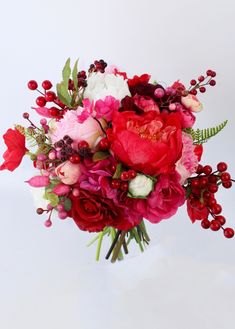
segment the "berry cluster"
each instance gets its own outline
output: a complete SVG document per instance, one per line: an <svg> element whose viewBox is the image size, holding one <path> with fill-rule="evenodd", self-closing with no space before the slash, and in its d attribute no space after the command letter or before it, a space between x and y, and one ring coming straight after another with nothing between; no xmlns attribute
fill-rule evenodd
<svg viewBox="0 0 235 329"><path fill-rule="evenodd" d="M122 191L127 191L128 189L128 181L135 178L137 174L134 170L130 169L132 170L124 171L120 174L120 179L112 179L111 183L111 187L114 189L120 189Z"/></svg>
<svg viewBox="0 0 235 329"><path fill-rule="evenodd" d="M216 84L216 82L213 78L216 76L216 72L210 69L206 71L206 75L205 76L203 75L199 76L197 80L196 79L192 79L190 82L190 86L189 90L188 90L190 94L196 95L198 91L197 91L198 89L201 93L205 93L206 91L206 87L204 87L208 85L213 86L217 85Z"/></svg>
<svg viewBox="0 0 235 329"><path fill-rule="evenodd" d="M104 73L105 71L106 66L107 68L107 63L102 59L100 60L95 60L93 64L91 64L88 71L90 73L97 72Z"/></svg>
<svg viewBox="0 0 235 329"><path fill-rule="evenodd" d="M189 199L190 206L196 211L197 215L196 219L201 220L201 226L205 229L209 228L213 231L217 231L222 229L226 238L232 238L234 235L234 230L231 228L224 228L223 226L226 222L225 217L221 215L222 210L222 206L218 204L214 194L219 190L219 186L222 186L227 189L231 187L234 180L232 180L230 175L227 171L227 164L223 162L217 163L217 170L213 172L212 167L208 165L205 166L199 165L197 169L197 176L192 178L187 179L189 183L187 187L190 192ZM212 220L207 219L211 215Z"/></svg>

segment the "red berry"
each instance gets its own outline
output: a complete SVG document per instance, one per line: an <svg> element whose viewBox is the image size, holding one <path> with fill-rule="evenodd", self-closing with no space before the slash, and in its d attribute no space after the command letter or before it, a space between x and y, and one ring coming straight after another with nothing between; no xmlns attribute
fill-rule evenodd
<svg viewBox="0 0 235 329"><path fill-rule="evenodd" d="M55 107L51 107L49 110L50 115L53 117L57 117L59 114L59 109Z"/></svg>
<svg viewBox="0 0 235 329"><path fill-rule="evenodd" d="M222 209L221 205L217 204L214 204L211 208L212 213L218 215L216 214L220 214L222 210Z"/></svg>
<svg viewBox="0 0 235 329"><path fill-rule="evenodd" d="M194 79L190 81L190 84L193 86L197 84L197 81Z"/></svg>
<svg viewBox="0 0 235 329"><path fill-rule="evenodd" d="M200 164L199 164L196 171L197 174L201 174L203 171L203 166Z"/></svg>
<svg viewBox="0 0 235 329"><path fill-rule="evenodd" d="M232 186L232 181L224 181L223 183L222 181L222 186L227 189L231 188Z"/></svg>
<svg viewBox="0 0 235 329"><path fill-rule="evenodd" d="M41 208L37 208L37 211L36 209L37 214L41 215L42 213L43 215L44 210Z"/></svg>
<svg viewBox="0 0 235 329"><path fill-rule="evenodd" d="M211 86L215 86L216 85L216 81L212 79L212 81L211 79L209 83Z"/></svg>
<svg viewBox="0 0 235 329"><path fill-rule="evenodd" d="M202 87L199 88L199 90L201 93L205 93L206 92L206 88L202 86Z"/></svg>
<svg viewBox="0 0 235 329"><path fill-rule="evenodd" d="M217 167L218 171L222 172L226 171L228 166L227 165L225 162L221 162L217 164Z"/></svg>
<svg viewBox="0 0 235 329"><path fill-rule="evenodd" d="M108 150L110 145L109 140L106 138L102 138L104 139L100 140L99 144L99 148L102 150Z"/></svg>
<svg viewBox="0 0 235 329"><path fill-rule="evenodd" d="M122 181L126 181L130 179L129 173L124 171L124 173L123 171L120 177Z"/></svg>
<svg viewBox="0 0 235 329"><path fill-rule="evenodd" d="M192 179L191 183L191 187L194 188L198 188L200 185L199 179L195 178L196 179Z"/></svg>
<svg viewBox="0 0 235 329"><path fill-rule="evenodd" d="M225 228L224 231L224 236L227 238L232 238L234 235L234 230L231 228Z"/></svg>
<svg viewBox="0 0 235 329"><path fill-rule="evenodd" d="M218 203L216 201L213 197L209 199L207 203L209 207L212 207L216 204Z"/></svg>
<svg viewBox="0 0 235 329"><path fill-rule="evenodd" d="M89 148L89 146L88 142L87 142L83 140L79 142L78 145L78 149L87 148Z"/></svg>
<svg viewBox="0 0 235 329"><path fill-rule="evenodd" d="M204 76L199 76L198 79L199 82L203 82L205 80Z"/></svg>
<svg viewBox="0 0 235 329"><path fill-rule="evenodd" d="M48 90L52 88L52 83L48 80L46 80L42 82L42 85L43 89Z"/></svg>
<svg viewBox="0 0 235 329"><path fill-rule="evenodd" d="M217 76L216 75L216 72L214 71L212 71L210 76L213 77Z"/></svg>
<svg viewBox="0 0 235 329"><path fill-rule="evenodd" d="M224 216L220 215L218 216L216 216L216 220L219 221L221 226L223 226L226 222L226 220Z"/></svg>
<svg viewBox="0 0 235 329"><path fill-rule="evenodd" d="M121 189L123 191L127 191L128 189L128 183L126 182L121 182L120 190Z"/></svg>
<svg viewBox="0 0 235 329"><path fill-rule="evenodd" d="M76 164L80 163L81 159L79 155L72 155L71 157L70 155L69 161L74 164Z"/></svg>
<svg viewBox="0 0 235 329"><path fill-rule="evenodd" d="M36 81L34 80L30 80L27 85L29 86L27 87L31 90L36 90L38 87L38 85Z"/></svg>
<svg viewBox="0 0 235 329"><path fill-rule="evenodd" d="M39 96L36 100L36 104L40 107L44 107L46 104L46 100L43 96Z"/></svg>
<svg viewBox="0 0 235 329"><path fill-rule="evenodd" d="M128 172L130 179L134 179L136 177L137 173L133 170L129 170Z"/></svg>
<svg viewBox="0 0 235 329"><path fill-rule="evenodd" d="M23 112L23 117L24 119L28 119L29 117L29 113L25 112L24 114Z"/></svg>
<svg viewBox="0 0 235 329"><path fill-rule="evenodd" d="M204 191L203 194L203 198L206 199L210 199L211 197L211 193L208 191Z"/></svg>
<svg viewBox="0 0 235 329"><path fill-rule="evenodd" d="M218 190L218 186L215 184L209 184L208 189L208 191L212 193L216 193Z"/></svg>
<svg viewBox="0 0 235 329"><path fill-rule="evenodd" d="M117 166L116 165L112 165L110 169L112 173L115 173L116 171Z"/></svg>
<svg viewBox="0 0 235 329"><path fill-rule="evenodd" d="M121 184L120 180L116 179L113 179L111 182L111 187L114 189L119 189Z"/></svg>
<svg viewBox="0 0 235 329"><path fill-rule="evenodd" d="M207 186L208 184L208 178L204 176L200 177L200 186L203 188Z"/></svg>
<svg viewBox="0 0 235 329"><path fill-rule="evenodd" d="M207 229L209 229L210 225L210 221L207 219L203 219L201 222L201 224L202 228Z"/></svg>
<svg viewBox="0 0 235 329"><path fill-rule="evenodd" d="M201 195L201 189L198 187L193 187L191 190L194 195L199 196Z"/></svg>
<svg viewBox="0 0 235 329"><path fill-rule="evenodd" d="M212 183L217 183L218 179L218 177L214 175L212 175L208 177L209 182Z"/></svg>
<svg viewBox="0 0 235 329"><path fill-rule="evenodd" d="M53 102L56 98L56 94L52 91L48 91L47 93L46 91L45 98L47 102Z"/></svg>
<svg viewBox="0 0 235 329"><path fill-rule="evenodd" d="M211 76L211 75L213 71L209 69L206 71L207 76Z"/></svg>
<svg viewBox="0 0 235 329"><path fill-rule="evenodd" d="M220 177L222 181L222 182L229 181L231 178L230 174L227 172L223 172Z"/></svg>
<svg viewBox="0 0 235 329"><path fill-rule="evenodd" d="M206 165L205 167L204 165L203 171L205 175L210 175L212 172L212 167L208 165Z"/></svg>
<svg viewBox="0 0 235 329"><path fill-rule="evenodd" d="M221 227L220 221L216 220L212 220L210 225L210 229L214 231L218 231Z"/></svg>
<svg viewBox="0 0 235 329"><path fill-rule="evenodd" d="M197 91L198 90L194 89L190 91L190 95L191 94L195 96L197 95Z"/></svg>

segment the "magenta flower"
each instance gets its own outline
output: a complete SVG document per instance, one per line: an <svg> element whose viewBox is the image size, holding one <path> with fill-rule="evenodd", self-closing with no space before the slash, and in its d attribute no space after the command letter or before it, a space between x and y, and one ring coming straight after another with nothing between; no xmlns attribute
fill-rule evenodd
<svg viewBox="0 0 235 329"><path fill-rule="evenodd" d="M104 100L99 99L101 100L96 101L95 105L96 115L97 118L103 118L108 121L111 121L113 116L114 112L118 111L118 110L120 106L120 101L116 99L112 96L106 96Z"/></svg>

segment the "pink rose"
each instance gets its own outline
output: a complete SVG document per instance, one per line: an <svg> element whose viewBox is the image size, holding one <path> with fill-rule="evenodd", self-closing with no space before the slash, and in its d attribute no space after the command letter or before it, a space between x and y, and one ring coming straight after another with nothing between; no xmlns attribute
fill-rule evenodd
<svg viewBox="0 0 235 329"><path fill-rule="evenodd" d="M155 102L151 97L145 96L140 96L136 94L134 97L134 102L136 106L137 106L145 112L150 111L156 111L159 115L160 111L158 106Z"/></svg>
<svg viewBox="0 0 235 329"><path fill-rule="evenodd" d="M180 177L175 171L170 174L164 174L159 176L154 189L148 197L147 199L138 200L136 207L137 211L141 213L143 217L147 219L153 223L157 223L164 219L169 218L175 214L178 208L184 204L185 200L185 192L184 188L180 185L179 181Z"/></svg>
<svg viewBox="0 0 235 329"><path fill-rule="evenodd" d="M181 97L181 103L189 110L193 112L200 112L203 108L201 103L197 98L195 95L189 94L186 96Z"/></svg>
<svg viewBox="0 0 235 329"><path fill-rule="evenodd" d="M58 166L55 170L56 175L60 178L61 182L68 185L72 185L76 183L77 183L81 173L80 166L79 164L73 164L69 161L66 161Z"/></svg>

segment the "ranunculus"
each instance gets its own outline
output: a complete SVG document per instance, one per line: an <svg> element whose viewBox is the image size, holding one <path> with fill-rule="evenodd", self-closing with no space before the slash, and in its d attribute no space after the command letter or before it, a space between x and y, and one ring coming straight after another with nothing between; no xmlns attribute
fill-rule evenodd
<svg viewBox="0 0 235 329"><path fill-rule="evenodd" d="M103 134L102 130L96 120L91 117L86 118L86 120L82 123L78 122L78 117L81 116L84 109L80 106L76 111L74 110L67 111L64 116L60 121L54 122L49 133L53 143L54 143L62 139L65 135L69 135L73 139L74 143L71 145L76 149L79 141L84 140L88 142L91 148L93 147L97 138ZM101 123L104 125L104 122Z"/></svg>
<svg viewBox="0 0 235 329"><path fill-rule="evenodd" d="M127 82L123 77L123 76L113 74L109 74L95 73L97 74L92 74L87 80L87 86L84 93L84 98L89 98L91 102L92 101L95 101L99 99L103 99L107 96L113 96L115 99L120 100L124 98L125 96L130 95L130 93Z"/></svg>
<svg viewBox="0 0 235 329"><path fill-rule="evenodd" d="M5 160L3 164L0 166L0 170L4 170L6 169L10 171L14 171L20 164L22 160L22 159L28 150L25 146L25 136L20 133L17 129L8 129L6 133L3 136L4 141L7 147L7 149L3 155L4 160Z"/></svg>
<svg viewBox="0 0 235 329"><path fill-rule="evenodd" d="M170 173L172 174L166 175L160 175L156 184L153 192L149 195L147 199L141 199L137 201L136 209L142 214L144 218L148 219L151 223L157 223L164 219L169 218L175 214L178 208L184 204L185 200L185 192L184 188L180 185L179 180L179 175L175 172Z"/></svg>
<svg viewBox="0 0 235 329"><path fill-rule="evenodd" d="M134 113L129 111L130 112L119 112L114 115L112 131L111 129L107 131L109 140L111 144L111 149L117 158L126 165L145 174L153 175L157 175L161 173L167 173L173 169L177 160L181 157L182 145L182 136L180 122L180 117L178 113L157 115L159 114L153 110L140 115Z"/></svg>
<svg viewBox="0 0 235 329"><path fill-rule="evenodd" d="M201 103L197 98L195 95L189 94L186 96L182 96L181 99L181 103L189 110L193 112L200 112L203 108L202 104Z"/></svg>
<svg viewBox="0 0 235 329"><path fill-rule="evenodd" d="M104 100L97 100L95 104L96 116L97 119L103 118L108 121L111 121L114 113L117 111L118 111L120 105L120 101L111 96L106 96Z"/></svg>
<svg viewBox="0 0 235 329"><path fill-rule="evenodd" d="M176 171L180 174L181 178L180 182L183 184L187 178L191 176L196 171L198 164L198 158L196 154L195 153L195 146L193 143L192 137L188 134L183 132L182 136L183 144L182 155L181 159L178 160L176 164Z"/></svg>
<svg viewBox="0 0 235 329"><path fill-rule="evenodd" d="M70 198L72 202L71 216L80 229L91 232L98 232L103 230L105 226L110 226L115 227L119 229L126 230L132 227L128 221L126 221L125 216L124 208L116 206L112 200L102 196L99 194L95 194L85 190L80 189L79 196L76 197L71 194ZM139 218L141 216L138 214ZM141 220L137 223L139 224Z"/></svg>
<svg viewBox="0 0 235 329"><path fill-rule="evenodd" d="M80 165L78 164L74 164L69 161L67 161L63 163L56 167L55 172L56 175L60 178L61 182L68 185L72 185L77 183L79 178L81 174Z"/></svg>

